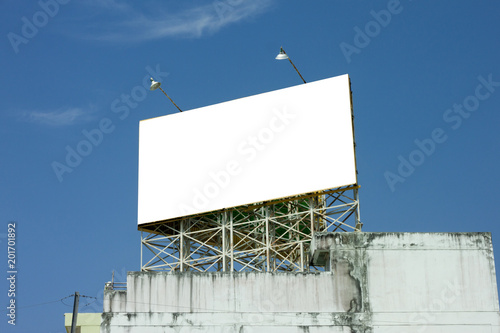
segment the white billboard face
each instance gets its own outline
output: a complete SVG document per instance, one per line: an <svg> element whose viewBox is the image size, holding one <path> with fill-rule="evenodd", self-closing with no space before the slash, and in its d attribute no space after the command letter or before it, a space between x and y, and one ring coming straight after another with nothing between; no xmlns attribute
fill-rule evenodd
<svg viewBox="0 0 500 333"><path fill-rule="evenodd" d="M323 190L357 183L348 74L336 77L174 114L141 121L139 139L139 184L138 225L159 221Z"/></svg>

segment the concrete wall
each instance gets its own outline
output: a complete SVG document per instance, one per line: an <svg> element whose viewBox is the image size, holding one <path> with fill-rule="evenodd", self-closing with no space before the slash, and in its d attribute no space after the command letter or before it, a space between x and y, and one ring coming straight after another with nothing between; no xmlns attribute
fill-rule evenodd
<svg viewBox="0 0 500 333"><path fill-rule="evenodd" d="M350 274L353 278L359 275L366 288L362 288L364 301L369 307L372 317L371 324L375 332L500 332L499 305L491 237L490 233L353 233L349 234L333 233L316 234L311 247L313 260L326 261L326 266L330 266L332 271L341 271L343 267L350 267Z"/></svg>
<svg viewBox="0 0 500 333"><path fill-rule="evenodd" d="M99 333L100 329L101 319L101 313L78 313L77 317L76 328L76 333ZM66 332L69 333L71 332L72 320L72 313L65 313L65 324Z"/></svg>
<svg viewBox="0 0 500 333"><path fill-rule="evenodd" d="M428 332L488 333L500 331L500 317L491 238L489 233L459 234L393 233L324 233L316 235L311 246L313 265L324 264L330 271L318 273L191 273L128 272L127 291L105 290L103 311L101 332L131 333L142 332L272 332Z"/></svg>

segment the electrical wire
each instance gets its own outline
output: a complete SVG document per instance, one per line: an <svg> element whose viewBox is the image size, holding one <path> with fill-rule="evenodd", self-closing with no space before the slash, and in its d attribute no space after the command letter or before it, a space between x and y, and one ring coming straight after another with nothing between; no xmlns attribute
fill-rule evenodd
<svg viewBox="0 0 500 333"><path fill-rule="evenodd" d="M97 302L98 299L95 297L83 295L80 295L80 297L95 299L93 301L89 302L88 302L85 304L81 306L81 308L85 308L85 307L89 306L94 303Z"/></svg>
<svg viewBox="0 0 500 333"><path fill-rule="evenodd" d="M61 302L66 305L63 301L65 299L71 297L75 296L74 295L71 295L67 296L57 300L45 302L43 303L35 304L19 307L19 309L29 308L31 307L35 307L48 304L59 302Z"/></svg>

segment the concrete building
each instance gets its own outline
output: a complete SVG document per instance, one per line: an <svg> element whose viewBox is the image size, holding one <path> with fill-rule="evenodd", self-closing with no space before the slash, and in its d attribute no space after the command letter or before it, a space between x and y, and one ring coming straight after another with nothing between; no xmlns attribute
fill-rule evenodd
<svg viewBox="0 0 500 333"><path fill-rule="evenodd" d="M100 333L101 317L101 313L79 313L77 316L77 322L76 333ZM72 320L72 313L65 313L65 324L66 332L69 333L71 332Z"/></svg>
<svg viewBox="0 0 500 333"><path fill-rule="evenodd" d="M500 314L491 237L490 233L315 233L310 250L311 264L326 267L324 272L285 273L233 272L128 272L127 290L105 290L101 329L101 333L214 332L351 332L387 333L391 332L426 333L448 332L461 333L487 333L500 332Z"/></svg>

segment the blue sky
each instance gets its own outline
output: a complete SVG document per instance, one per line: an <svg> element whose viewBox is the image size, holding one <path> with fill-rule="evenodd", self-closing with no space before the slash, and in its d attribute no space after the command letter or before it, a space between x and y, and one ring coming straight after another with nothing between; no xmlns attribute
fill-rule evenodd
<svg viewBox="0 0 500 333"><path fill-rule="evenodd" d="M16 231L18 324L13 328L2 314L1 332L64 332L63 312L71 312L71 299L59 300L77 291L98 300L86 306L90 298L81 301L81 312L102 312L102 289L114 269L117 279L125 280L126 271L140 270L140 234L137 230L138 121L177 112L161 92L144 89L152 73L183 111L302 83L290 64L273 60L282 45L308 82L348 73L352 82L362 219L365 231L454 232L492 231L497 258L500 247L499 205L500 177L497 171L500 160L500 46L500 4L496 1L317 1L313 2L274 0L162 1L77 0L3 1L0 14L1 40L0 145L0 238L5 272L8 222L17 220ZM80 146L87 155L66 163L68 152ZM91 147L80 143L98 128L102 133ZM6 279L0 285L1 305L8 304ZM56 172L53 165L67 165Z"/></svg>

